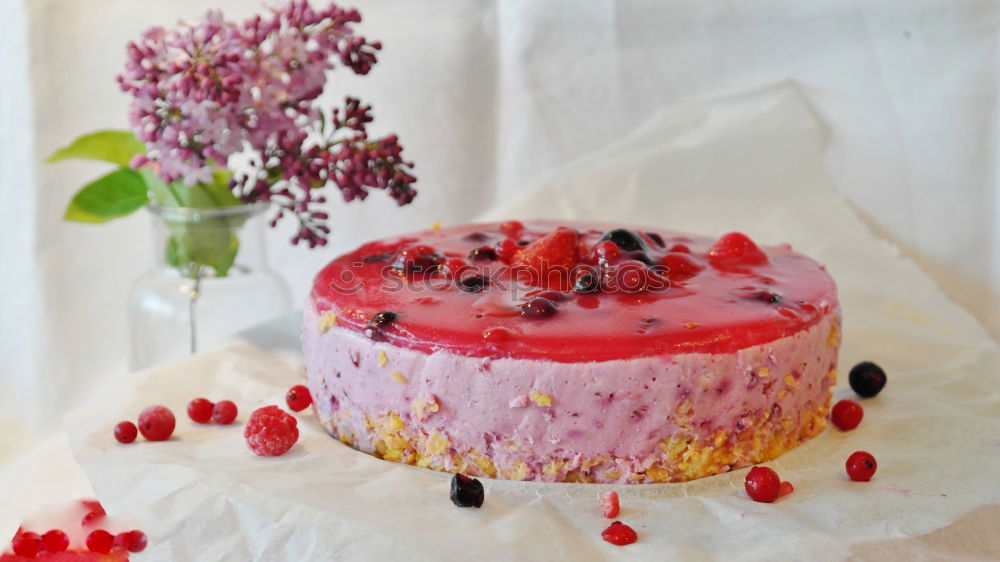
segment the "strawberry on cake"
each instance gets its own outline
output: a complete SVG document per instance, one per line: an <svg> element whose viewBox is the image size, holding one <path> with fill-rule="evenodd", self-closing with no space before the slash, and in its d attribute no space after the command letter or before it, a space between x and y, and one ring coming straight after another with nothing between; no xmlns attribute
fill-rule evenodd
<svg viewBox="0 0 1000 562"><path fill-rule="evenodd" d="M651 228L573 221L513 221L500 224L469 224L374 241L334 260L318 274L306 307L302 339L310 389L321 424L344 443L381 458L444 471L507 479L568 482L639 483L686 481L770 460L817 434L824 427L836 374L840 318L835 284L822 265L786 246L762 248L739 232L712 239Z"/></svg>

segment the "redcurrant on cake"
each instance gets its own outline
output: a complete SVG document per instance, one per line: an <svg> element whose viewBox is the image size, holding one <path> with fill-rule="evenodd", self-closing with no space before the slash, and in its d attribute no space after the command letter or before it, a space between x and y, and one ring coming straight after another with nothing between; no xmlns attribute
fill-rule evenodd
<svg viewBox="0 0 1000 562"><path fill-rule="evenodd" d="M760 247L742 233L731 233L715 239L650 228L576 221L512 221L499 224L468 224L373 241L332 261L317 276L305 310L302 340L309 387L320 422L336 439L383 459L444 471L504 479L566 482L643 483L686 481L770 460L814 436L824 428L837 368L840 316L835 284L823 266L786 246Z"/></svg>

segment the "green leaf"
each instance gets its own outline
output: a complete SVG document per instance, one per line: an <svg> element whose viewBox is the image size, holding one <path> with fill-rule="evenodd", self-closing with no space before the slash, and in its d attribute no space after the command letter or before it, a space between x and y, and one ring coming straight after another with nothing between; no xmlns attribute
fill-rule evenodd
<svg viewBox="0 0 1000 562"><path fill-rule="evenodd" d="M81 188L74 196L67 208L64 216L64 220L89 223L100 223L132 213L148 203L148 198L146 184L138 173L128 168L122 167Z"/></svg>
<svg viewBox="0 0 1000 562"><path fill-rule="evenodd" d="M207 274L202 268L208 267L212 269L217 277L225 277L235 261L239 248L239 240L235 230L239 227L230 226L226 220L211 220L204 223L170 224L171 233L167 241L166 254L167 263L189 278Z"/></svg>
<svg viewBox="0 0 1000 562"><path fill-rule="evenodd" d="M145 182L151 201L160 206L174 206L181 207L186 206L178 190L177 182L172 184L168 184L160 179L150 167L146 166L142 166L137 171Z"/></svg>
<svg viewBox="0 0 1000 562"><path fill-rule="evenodd" d="M47 158L46 162L55 162L68 159L86 159L110 162L122 166L127 166L133 157L145 151L145 145L130 131L116 131L110 130L96 132L78 137L69 146L59 149Z"/></svg>

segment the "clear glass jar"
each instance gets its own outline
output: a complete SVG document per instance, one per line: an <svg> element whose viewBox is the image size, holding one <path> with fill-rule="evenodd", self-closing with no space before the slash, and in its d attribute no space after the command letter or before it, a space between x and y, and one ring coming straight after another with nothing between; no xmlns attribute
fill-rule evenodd
<svg viewBox="0 0 1000 562"><path fill-rule="evenodd" d="M262 214L268 207L265 203L242 206L206 209L148 206L152 217L154 266L136 281L130 292L128 306L130 329L130 368L134 370L185 357L235 332L279 315L292 309L288 284L275 272L268 267L264 241L265 220Z"/></svg>

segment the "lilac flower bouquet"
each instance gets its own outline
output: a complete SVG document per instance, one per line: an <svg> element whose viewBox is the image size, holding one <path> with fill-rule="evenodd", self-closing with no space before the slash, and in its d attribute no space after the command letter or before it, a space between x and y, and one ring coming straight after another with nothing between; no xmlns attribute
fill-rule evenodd
<svg viewBox="0 0 1000 562"><path fill-rule="evenodd" d="M370 137L371 107L349 96L341 107L322 109L316 104L326 85L328 71L339 65L363 76L371 70L382 44L355 34L352 26L362 20L359 12L332 4L316 10L305 0L295 0L239 23L226 20L220 11L209 11L200 21L181 21L175 29L153 27L127 46L127 63L117 82L130 97L128 114L133 131L103 131L85 135L53 154L48 161L79 158L107 161L119 167L80 189L69 204L64 219L97 224L132 213L145 206L209 209L267 202L274 211L271 226L289 216L298 221L292 244L324 245L330 232L323 206L329 186L337 187L346 202L365 199L372 188L386 191L399 205L409 204L416 195L411 167L396 136ZM187 274L196 271L224 277L239 247L229 236L211 238L219 224L202 230L191 224L176 227L168 242L168 260Z"/></svg>

